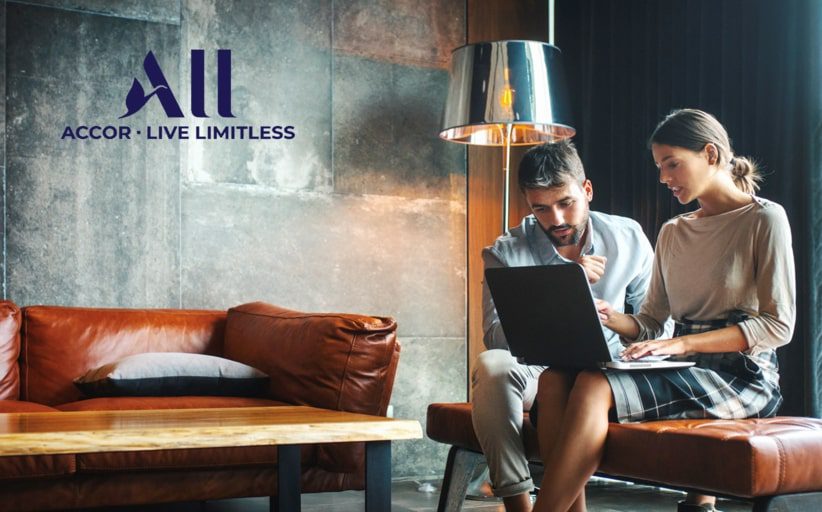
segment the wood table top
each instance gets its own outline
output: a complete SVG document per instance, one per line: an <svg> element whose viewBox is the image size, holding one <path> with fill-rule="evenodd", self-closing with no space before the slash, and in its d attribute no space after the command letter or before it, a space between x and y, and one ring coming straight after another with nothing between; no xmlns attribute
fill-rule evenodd
<svg viewBox="0 0 822 512"><path fill-rule="evenodd" d="M110 452L175 449L371 441L384 441L422 438L420 422L298 406L277 406L273 407L92 411L66 412L12 413L0 414L0 456Z"/></svg>

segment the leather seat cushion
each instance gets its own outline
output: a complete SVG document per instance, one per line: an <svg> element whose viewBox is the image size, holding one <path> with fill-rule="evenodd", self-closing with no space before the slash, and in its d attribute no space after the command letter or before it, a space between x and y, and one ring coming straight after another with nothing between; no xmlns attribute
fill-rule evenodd
<svg viewBox="0 0 822 512"><path fill-rule="evenodd" d="M13 400L0 400L0 413L20 413L43 412L56 412L57 409L44 405L32 402Z"/></svg>
<svg viewBox="0 0 822 512"><path fill-rule="evenodd" d="M603 472L614 475L668 483L675 486L688 487L745 497L749 497L822 490L822 419L791 417L776 417L763 419L729 420L678 420L610 425L604 458L600 467Z"/></svg>
<svg viewBox="0 0 822 512"><path fill-rule="evenodd" d="M0 457L0 480L69 475L76 471L76 462L75 455L68 455L48 455ZM12 400L0 400L0 413L36 413L49 412L58 413L56 409L36 403Z"/></svg>
<svg viewBox="0 0 822 512"><path fill-rule="evenodd" d="M822 490L822 420L812 418L776 417L764 419L730 420L676 420L639 423L611 424L600 471L609 475L666 484L675 487L690 488L743 497L751 497ZM471 421L471 403L438 403L429 405L427 416L427 434L433 440L481 452ZM529 459L539 461L535 431L528 420L524 424L524 440Z"/></svg>
<svg viewBox="0 0 822 512"><path fill-rule="evenodd" d="M81 472L136 471L147 471L161 469L197 468L212 469L227 467L258 466L266 466L275 467L277 462L277 446L248 447L214 448L77 454L77 469ZM187 397L132 397L98 398L69 403L58 406L61 411L131 410L245 407L288 405L282 402L263 399L234 397L191 396ZM316 449L313 445L302 448L301 459L304 468L314 465L316 460Z"/></svg>

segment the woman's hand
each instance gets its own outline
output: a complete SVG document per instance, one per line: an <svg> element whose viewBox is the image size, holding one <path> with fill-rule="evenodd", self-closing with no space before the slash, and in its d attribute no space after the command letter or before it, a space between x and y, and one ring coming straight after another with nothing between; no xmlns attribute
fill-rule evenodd
<svg viewBox="0 0 822 512"><path fill-rule="evenodd" d="M613 308L611 304L603 300L595 299L595 304L601 323L606 327L621 336L630 339L636 338L639 333L639 327L636 321L629 315L621 313Z"/></svg>
<svg viewBox="0 0 822 512"><path fill-rule="evenodd" d="M613 308L611 304L606 301L598 299L595 299L595 305L599 316L600 322L607 327L609 322L613 316L617 313Z"/></svg>
<svg viewBox="0 0 822 512"><path fill-rule="evenodd" d="M676 337L678 338L654 340L632 343L621 353L621 357L625 360L634 360L645 356L670 355L679 355L687 353L690 351L685 337Z"/></svg>

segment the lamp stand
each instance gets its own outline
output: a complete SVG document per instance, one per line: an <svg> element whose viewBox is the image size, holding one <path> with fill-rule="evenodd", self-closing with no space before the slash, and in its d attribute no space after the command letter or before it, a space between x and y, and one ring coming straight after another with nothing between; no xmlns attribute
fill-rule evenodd
<svg viewBox="0 0 822 512"><path fill-rule="evenodd" d="M507 123L503 137L504 147L503 184L502 222L502 234L506 233L509 227L509 206L510 184L509 180L510 170L510 161L511 139L513 127L513 124Z"/></svg>

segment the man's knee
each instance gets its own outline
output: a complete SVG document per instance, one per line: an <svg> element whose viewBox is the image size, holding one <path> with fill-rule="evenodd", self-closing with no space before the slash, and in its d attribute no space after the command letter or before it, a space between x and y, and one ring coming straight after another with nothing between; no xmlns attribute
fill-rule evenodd
<svg viewBox="0 0 822 512"><path fill-rule="evenodd" d="M491 381L501 381L508 382L515 371L518 363L509 351L501 349L492 349L480 353L476 361L472 382L474 387L481 383L485 383Z"/></svg>

